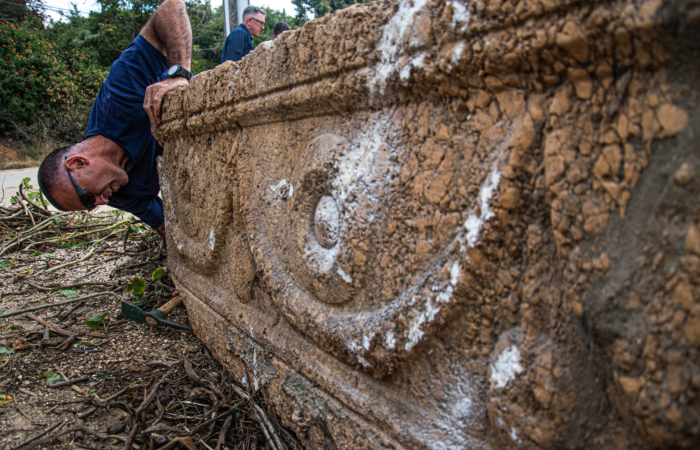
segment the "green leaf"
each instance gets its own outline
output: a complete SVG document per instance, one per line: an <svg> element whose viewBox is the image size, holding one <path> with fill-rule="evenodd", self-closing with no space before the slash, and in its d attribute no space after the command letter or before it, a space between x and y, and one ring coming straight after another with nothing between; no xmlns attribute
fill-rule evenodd
<svg viewBox="0 0 700 450"><path fill-rule="evenodd" d="M15 353L15 350L11 348L4 347L0 347L0 355L11 355Z"/></svg>
<svg viewBox="0 0 700 450"><path fill-rule="evenodd" d="M146 286L143 280L139 276L135 276L131 283L128 284L125 293L129 293L133 292L133 294L138 295L142 294L144 291Z"/></svg>
<svg viewBox="0 0 700 450"><path fill-rule="evenodd" d="M3 260L5 261L0 261L0 268L8 267L9 266L13 264L14 260Z"/></svg>
<svg viewBox="0 0 700 450"><path fill-rule="evenodd" d="M13 330L15 330L19 328L19 326L15 324L11 324L13 325L10 325L10 329Z"/></svg>
<svg viewBox="0 0 700 450"><path fill-rule="evenodd" d="M88 394L91 394L97 392L97 389L90 389L88 392Z"/></svg>
<svg viewBox="0 0 700 450"><path fill-rule="evenodd" d="M100 377L107 377L107 374L101 373L102 372L97 372L96 371L95 376Z"/></svg>
<svg viewBox="0 0 700 450"><path fill-rule="evenodd" d="M76 339L75 343L74 341L74 346L80 346L82 345L84 341L81 339Z"/></svg>
<svg viewBox="0 0 700 450"><path fill-rule="evenodd" d="M33 255L33 256L37 257L35 256L40 256L41 254L41 252L39 251L35 251Z"/></svg>
<svg viewBox="0 0 700 450"><path fill-rule="evenodd" d="M155 281L162 277L166 272L166 269L162 267L160 267L153 272L152 276L152 280Z"/></svg>
<svg viewBox="0 0 700 450"><path fill-rule="evenodd" d="M16 198L12 197L10 200L10 203L13 205L17 203L17 202Z"/></svg>
<svg viewBox="0 0 700 450"><path fill-rule="evenodd" d="M86 319L84 322L85 326L86 325L90 328L95 328L99 326L99 325L103 325L104 323L105 318L110 315L109 311L104 313L91 319Z"/></svg>
<svg viewBox="0 0 700 450"><path fill-rule="evenodd" d="M70 289L66 289L61 291L62 295L68 298L72 298L77 296L78 292L77 290Z"/></svg>
<svg viewBox="0 0 700 450"><path fill-rule="evenodd" d="M47 385L48 385L54 384L61 381L62 379L61 375L53 373L54 372L47 372L43 377L45 378Z"/></svg>

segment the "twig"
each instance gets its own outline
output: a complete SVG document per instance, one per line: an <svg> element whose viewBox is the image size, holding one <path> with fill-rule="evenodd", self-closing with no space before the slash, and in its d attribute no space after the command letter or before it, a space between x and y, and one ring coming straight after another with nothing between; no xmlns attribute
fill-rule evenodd
<svg viewBox="0 0 700 450"><path fill-rule="evenodd" d="M38 317L34 316L30 314L27 314L27 317L41 324L50 328L53 332L62 336L69 336L73 333L62 329L55 325L49 323L45 321ZM107 337L101 333L87 332L89 333L84 333L86 336L102 338ZM43 363L45 364L50 361L44 361Z"/></svg>
<svg viewBox="0 0 700 450"><path fill-rule="evenodd" d="M36 289L43 291L48 291L61 290L85 286L111 286L116 287L117 285L109 283L99 282L89 282L79 283L63 286L50 287L46 286L36 285L30 282L26 282L31 286Z"/></svg>
<svg viewBox="0 0 700 450"><path fill-rule="evenodd" d="M137 418L153 400L156 396L159 388L162 382L163 381L158 381L152 388L150 393L146 397L141 404L136 410L134 414Z"/></svg>
<svg viewBox="0 0 700 450"><path fill-rule="evenodd" d="M229 416L226 420L219 433L219 434L216 446L216 450L220 450L221 448L225 443L227 434L233 419L233 416Z"/></svg>
<svg viewBox="0 0 700 450"><path fill-rule="evenodd" d="M67 337L60 345L56 347L56 350L61 351L67 350L72 344L80 333L78 332L79 333L74 333Z"/></svg>
<svg viewBox="0 0 700 450"><path fill-rule="evenodd" d="M67 304L91 298L93 298L105 295L111 295L117 299L120 297L116 294L108 291L109 292L104 292L92 294L86 296L73 298L65 301L54 303L41 305L34 307L16 311L8 313L1 314L0 318L10 317L25 313L53 307Z"/></svg>
<svg viewBox="0 0 700 450"><path fill-rule="evenodd" d="M34 278L40 275L47 274L79 263L84 261L93 255L96 249L93 247L86 255L79 259L67 263L52 267L51 268L35 274L28 278Z"/></svg>
<svg viewBox="0 0 700 450"><path fill-rule="evenodd" d="M56 383L54 384L47 384L47 387L52 388L57 388L61 387L70 386L78 383L83 382L89 379L89 376L83 376L81 377Z"/></svg>
<svg viewBox="0 0 700 450"><path fill-rule="evenodd" d="M239 409L237 408L240 403L232 405L230 410L215 417L207 420L201 423L190 432L187 435L192 436L196 434L207 426L214 422L218 421L224 418L229 418Z"/></svg>
<svg viewBox="0 0 700 450"><path fill-rule="evenodd" d="M40 212L50 217L54 214L53 213L46 209L42 207L41 207L34 203L24 194L22 185L20 185L19 188L19 192L23 199L35 208Z"/></svg>
<svg viewBox="0 0 700 450"><path fill-rule="evenodd" d="M131 449L141 424L137 422L134 420L133 428L132 429L127 439L123 448L125 450L129 450Z"/></svg>
<svg viewBox="0 0 700 450"><path fill-rule="evenodd" d="M279 436L274 426L270 421L263 409L244 391L234 384L231 384L235 392L242 398L250 402L255 414L260 422L261 427L271 445L278 450L284 450L286 447ZM274 439L274 443L272 439L271 440L270 433Z"/></svg>
<svg viewBox="0 0 700 450"><path fill-rule="evenodd" d="M14 198L16 198L18 202L23 208L25 212L25 213L30 219L33 225L36 226L36 223L34 219L33 215L31 215L27 209L25 204L22 201L20 197L15 196ZM21 184L20 186L20 191L21 189Z"/></svg>

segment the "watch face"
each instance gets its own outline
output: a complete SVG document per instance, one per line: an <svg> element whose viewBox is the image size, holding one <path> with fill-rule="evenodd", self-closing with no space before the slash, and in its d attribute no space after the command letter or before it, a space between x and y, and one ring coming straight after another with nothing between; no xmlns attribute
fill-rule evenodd
<svg viewBox="0 0 700 450"><path fill-rule="evenodd" d="M177 65L173 65L173 66L169 68L168 72L168 76L171 76L175 74L178 68L178 66Z"/></svg>

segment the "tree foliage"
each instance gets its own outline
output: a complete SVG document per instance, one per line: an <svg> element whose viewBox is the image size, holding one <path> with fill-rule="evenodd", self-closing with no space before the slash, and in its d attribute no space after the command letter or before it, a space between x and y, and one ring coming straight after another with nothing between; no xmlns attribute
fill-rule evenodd
<svg viewBox="0 0 700 450"><path fill-rule="evenodd" d="M301 21L305 21L309 19L309 12L313 13L314 17L318 18L328 13L359 3L368 3L372 0L291 0L297 11L297 20Z"/></svg>
<svg viewBox="0 0 700 450"><path fill-rule="evenodd" d="M50 135L55 138L66 139L74 136L85 124L95 95L107 73L94 62L89 52L82 51L80 40L74 40L58 30L44 28L39 12L25 11L25 14L16 16L16 24L9 20L0 21L0 99L0 131L6 132L11 129L28 139L31 135Z"/></svg>

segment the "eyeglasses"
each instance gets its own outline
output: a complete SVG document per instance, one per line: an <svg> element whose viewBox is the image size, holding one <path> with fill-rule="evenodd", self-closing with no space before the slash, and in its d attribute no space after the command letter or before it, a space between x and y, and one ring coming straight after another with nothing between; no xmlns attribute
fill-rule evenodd
<svg viewBox="0 0 700 450"><path fill-rule="evenodd" d="M86 191L79 186L74 180L68 168L64 166L73 185L79 197L81 203L89 212L96 208L95 204L96 200L95 196L91 193ZM67 156L64 159L65 162L67 160Z"/></svg>
<svg viewBox="0 0 700 450"><path fill-rule="evenodd" d="M261 21L253 17L250 18L254 20L257 22L262 25L263 29L265 26L265 22L263 21Z"/></svg>

